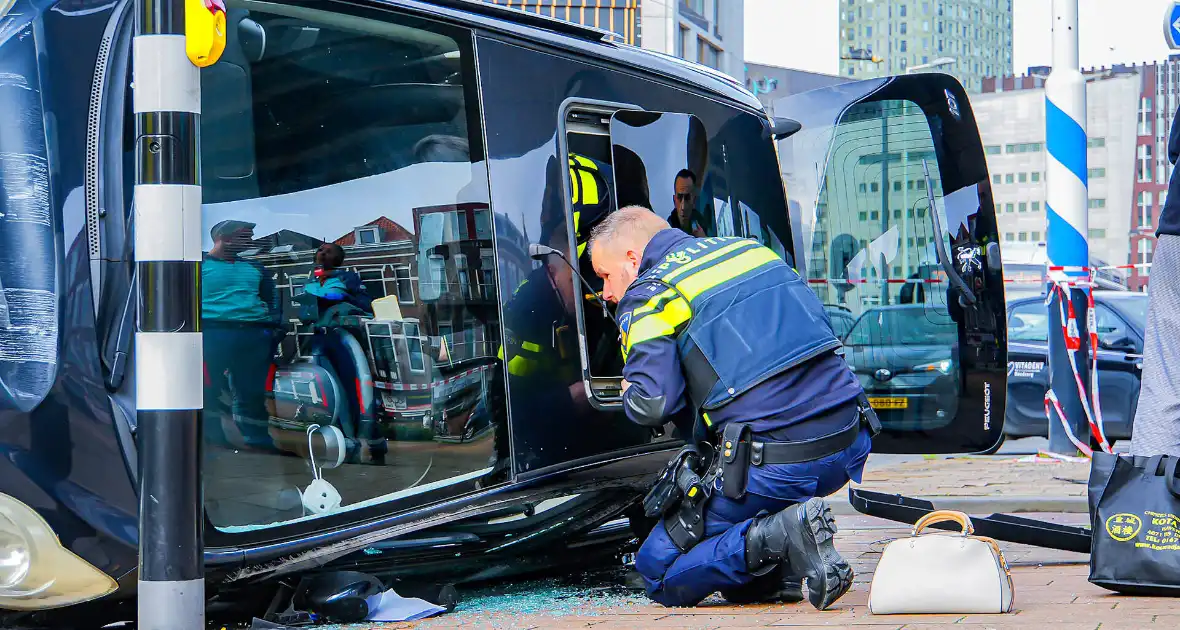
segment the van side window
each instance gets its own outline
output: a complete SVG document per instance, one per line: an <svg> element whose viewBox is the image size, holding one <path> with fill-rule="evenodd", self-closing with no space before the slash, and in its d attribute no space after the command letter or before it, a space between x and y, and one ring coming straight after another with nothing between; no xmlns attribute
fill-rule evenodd
<svg viewBox="0 0 1180 630"><path fill-rule="evenodd" d="M221 532L248 532L397 501L399 510L468 491L492 469L493 433L506 427L503 409L487 403L490 382L501 367L495 261L471 31L385 12L348 15L297 6L242 4L229 1L227 49L218 63L202 70L203 265L202 292L205 374L206 511ZM317 475L331 491L308 494Z"/></svg>
<svg viewBox="0 0 1180 630"><path fill-rule="evenodd" d="M709 166L711 197L713 201L718 236L745 236L757 240L774 251L785 260L792 263L790 219L784 199L782 177L778 169L778 161L772 141L766 136L762 124L754 116L743 114L730 120L711 142Z"/></svg>

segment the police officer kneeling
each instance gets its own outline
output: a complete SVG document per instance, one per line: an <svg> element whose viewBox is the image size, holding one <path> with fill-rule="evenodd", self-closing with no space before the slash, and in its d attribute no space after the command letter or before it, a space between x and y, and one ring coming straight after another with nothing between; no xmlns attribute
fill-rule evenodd
<svg viewBox="0 0 1180 630"><path fill-rule="evenodd" d="M625 361L623 405L629 419L644 426L661 426L688 403L696 413L695 440L669 466L644 504L662 517L638 551L636 565L651 598L667 606L693 606L717 590L731 602L802 600L801 579L807 578L808 600L824 610L850 589L854 572L832 545L836 527L829 507L822 498L859 479L879 425L855 376L835 350L840 346L818 299L798 274L771 250L747 238L697 238L671 228L665 220L644 207L626 207L609 216L593 230L589 244L594 270L604 281L604 298L616 303Z"/></svg>

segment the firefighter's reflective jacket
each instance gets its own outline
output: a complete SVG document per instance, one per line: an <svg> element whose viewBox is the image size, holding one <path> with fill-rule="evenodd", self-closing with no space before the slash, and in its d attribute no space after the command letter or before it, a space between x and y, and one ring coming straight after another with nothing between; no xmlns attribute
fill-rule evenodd
<svg viewBox="0 0 1180 630"><path fill-rule="evenodd" d="M587 245L590 229L606 216L610 208L610 167L603 163L581 155L571 154L568 163L571 186L571 200L573 212L574 227L577 234L577 251L579 259L584 253Z"/></svg>
<svg viewBox="0 0 1180 630"><path fill-rule="evenodd" d="M770 249L753 240L740 238L693 238L675 229L660 231L646 248L639 276L624 295L618 308L626 364L623 377L633 384L623 396L627 415L637 423L657 426L688 401L708 425L719 425L741 410L743 421L767 417L775 427L854 399L860 386L842 358L833 353L841 345L819 300L799 274ZM740 405L727 406L744 393L766 382L767 386L759 396L743 398Z"/></svg>

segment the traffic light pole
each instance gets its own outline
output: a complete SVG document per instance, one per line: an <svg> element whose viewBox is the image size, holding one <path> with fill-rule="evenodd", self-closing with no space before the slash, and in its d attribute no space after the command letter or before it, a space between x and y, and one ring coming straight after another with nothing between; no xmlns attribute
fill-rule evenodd
<svg viewBox="0 0 1180 630"><path fill-rule="evenodd" d="M203 500L201 484L202 368L203 357L200 322L201 194L198 159L199 143L200 75L186 48L185 0L135 0L136 28L133 41L134 111L136 122L136 175L134 191L135 225L134 242L139 294L135 340L136 362L137 443L139 456L139 517L138 630L201 630L205 624L205 590L203 556Z"/></svg>
<svg viewBox="0 0 1180 630"><path fill-rule="evenodd" d="M1049 155L1047 162L1047 247L1050 269L1048 316L1050 390L1061 404L1064 420L1055 408L1049 408L1049 451L1056 454L1078 455L1079 449L1070 438L1070 433L1082 444L1088 446L1090 433L1086 414L1081 402L1089 380L1088 369L1090 348L1087 326L1087 289L1057 285L1053 279L1084 280L1089 265L1086 115L1086 82L1079 69L1078 20L1078 0L1052 0L1052 70L1045 83L1046 143ZM1078 390L1063 325L1079 344L1073 358L1084 390ZM1069 304L1062 304L1062 297L1072 303L1074 318L1069 316Z"/></svg>

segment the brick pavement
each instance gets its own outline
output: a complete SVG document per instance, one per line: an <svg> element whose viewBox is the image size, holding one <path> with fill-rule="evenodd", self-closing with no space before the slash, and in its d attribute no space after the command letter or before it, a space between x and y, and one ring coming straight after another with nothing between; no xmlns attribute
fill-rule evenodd
<svg viewBox="0 0 1180 630"><path fill-rule="evenodd" d="M1066 462L1049 460L1026 462L1016 456L961 456L911 461L881 466L869 466L859 487L874 491L926 497L984 497L1000 495L1062 497L1085 497L1090 462Z"/></svg>
<svg viewBox="0 0 1180 630"><path fill-rule="evenodd" d="M488 628L537 629L594 628L598 630L661 628L824 628L841 627L920 628L956 627L989 628L1076 628L1090 630L1163 627L1180 623L1180 607L1168 599L1133 598L1116 595L1087 583L1088 555L1001 542L1012 568L1017 594L1012 615L874 616L867 612L868 589L877 560L887 541L908 535L908 527L855 513L847 503L847 489L828 498L839 515L838 547L858 573L852 590L829 611L818 612L806 604L730 606L717 596L692 609L669 609L651 603L642 593L607 587L563 589L550 583L517 588L509 585L492 597L469 598L453 613L415 624L384 624L373 628ZM1048 509L1075 513L1028 515L1071 524L1086 524L1085 501L1089 462L1021 461L1022 456L872 456L860 489L934 500L936 505L986 514L996 511L1039 511L1037 506L1054 505Z"/></svg>
<svg viewBox="0 0 1180 630"><path fill-rule="evenodd" d="M868 589L877 560L887 541L908 535L907 527L866 516L841 517L838 547L858 573L852 590L831 609L821 612L804 604L731 606L715 596L694 609L669 609L648 602L641 593L596 598L593 592L522 592L518 596L506 595L490 608L479 602L462 603L456 612L416 624L388 624L374 628L467 628L543 629L592 628L596 630L637 629L812 628L861 627L925 629L940 628L1030 628L1099 630L1176 627L1180 622L1180 608L1171 599L1126 597L1110 593L1086 582L1088 555L1001 543L1013 569L1016 596L1013 614L1001 615L872 616L867 610ZM1060 522L1082 525L1086 515L1034 515Z"/></svg>

